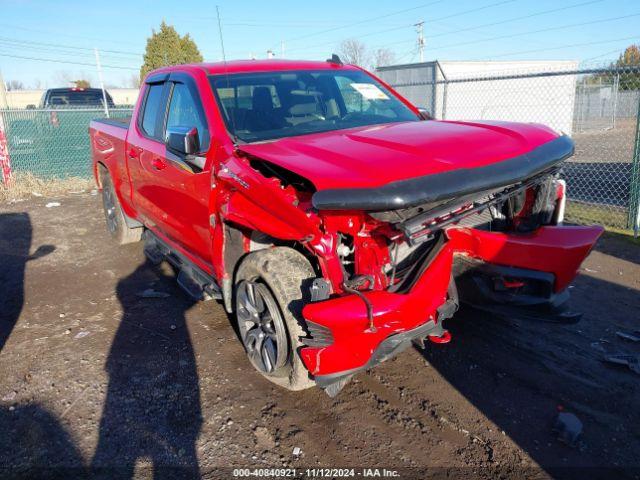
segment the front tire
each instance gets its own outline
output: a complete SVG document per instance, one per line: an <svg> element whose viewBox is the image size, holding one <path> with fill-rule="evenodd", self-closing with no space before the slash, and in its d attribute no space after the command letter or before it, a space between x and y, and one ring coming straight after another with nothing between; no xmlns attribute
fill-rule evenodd
<svg viewBox="0 0 640 480"><path fill-rule="evenodd" d="M102 200L107 230L112 238L121 245L140 241L144 230L142 227L136 228L131 228L127 226L124 214L117 196L110 176L106 168L100 166L100 179L102 187Z"/></svg>
<svg viewBox="0 0 640 480"><path fill-rule="evenodd" d="M289 390L302 390L315 385L299 356L298 349L303 345L299 338L306 336L303 317L301 312L307 298L305 284L316 277L310 262L300 253L288 247L278 247L251 253L242 262L237 272L234 291L236 320L239 334L251 363L266 379Z"/></svg>

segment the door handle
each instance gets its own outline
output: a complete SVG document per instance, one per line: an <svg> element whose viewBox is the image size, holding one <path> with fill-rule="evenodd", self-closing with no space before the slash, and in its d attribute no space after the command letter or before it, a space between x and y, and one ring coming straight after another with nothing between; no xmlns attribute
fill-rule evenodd
<svg viewBox="0 0 640 480"><path fill-rule="evenodd" d="M131 147L129 150L128 154L131 159L134 159L139 158L140 152L140 150L134 147Z"/></svg>
<svg viewBox="0 0 640 480"><path fill-rule="evenodd" d="M165 162L162 159L158 158L154 158L151 163L152 167L156 170L163 170L167 166Z"/></svg>

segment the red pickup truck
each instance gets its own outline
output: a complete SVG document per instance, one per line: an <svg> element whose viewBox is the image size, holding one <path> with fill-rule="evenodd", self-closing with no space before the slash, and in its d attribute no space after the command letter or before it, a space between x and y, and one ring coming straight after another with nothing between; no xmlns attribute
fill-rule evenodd
<svg viewBox="0 0 640 480"><path fill-rule="evenodd" d="M102 193L108 231L120 244L144 239L144 252L154 262L170 261L178 270L177 282L196 300L221 299L232 319L252 365L270 381L294 391L316 384L334 396L356 372L375 366L413 343L447 343L451 337L442 324L464 303L500 314L559 321L575 321L579 316L567 308L567 287L602 231L600 227L562 226L566 188L559 178L562 162L574 153L573 140L539 124L432 120L375 76L355 66L343 65L336 56L325 62L267 60L173 66L153 71L145 80L131 120L94 120L90 130L95 176Z"/></svg>

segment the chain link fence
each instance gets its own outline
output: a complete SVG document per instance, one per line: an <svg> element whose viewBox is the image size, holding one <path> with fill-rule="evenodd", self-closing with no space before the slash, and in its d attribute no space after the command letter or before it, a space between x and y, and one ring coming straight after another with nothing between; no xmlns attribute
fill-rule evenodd
<svg viewBox="0 0 640 480"><path fill-rule="evenodd" d="M582 224L596 223L623 230L633 230L637 236L640 225L640 66L618 68L588 69L489 75L461 78L444 78L444 73L439 75L437 61L435 67L421 79L416 79L415 72L405 72L409 66L403 66L394 72L392 67L386 67L379 72L381 77L417 105L427 107L437 119L452 120L494 120L542 123L572 136L576 144L576 154L564 164L563 174L568 186L567 221Z"/></svg>
<svg viewBox="0 0 640 480"><path fill-rule="evenodd" d="M89 124L92 119L106 117L102 108L91 109L18 109L0 110L0 145L0 158L5 184L20 181L21 175L29 174L42 179L51 180L73 177L87 178L92 175L89 137L88 132ZM108 110L111 118L121 118L131 116L132 108L117 108Z"/></svg>

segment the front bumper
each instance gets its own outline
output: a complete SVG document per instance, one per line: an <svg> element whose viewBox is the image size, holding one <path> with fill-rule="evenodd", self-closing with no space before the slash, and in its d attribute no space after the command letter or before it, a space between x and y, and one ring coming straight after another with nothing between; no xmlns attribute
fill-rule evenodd
<svg viewBox="0 0 640 480"><path fill-rule="evenodd" d="M410 290L405 293L394 293L387 291L364 292L372 307L375 330L370 330L366 307L362 299L355 295L347 295L309 304L303 309L303 317L318 330L323 331L330 344L302 347L299 352L303 362L311 374L321 383L370 367L390 357L385 347L380 355L375 353L385 341L399 335L411 337L407 332L424 333L418 328L431 322L441 329L441 319L438 310L447 300L447 294L453 272L454 256L460 255L491 264L542 272L552 275L552 293L558 294L564 291L575 276L579 267L603 231L602 227L552 227L548 226L527 234L512 234L464 228L452 228L446 231L447 240L430 260ZM399 348L389 348L390 353L397 353ZM392 344L409 344L403 340Z"/></svg>

